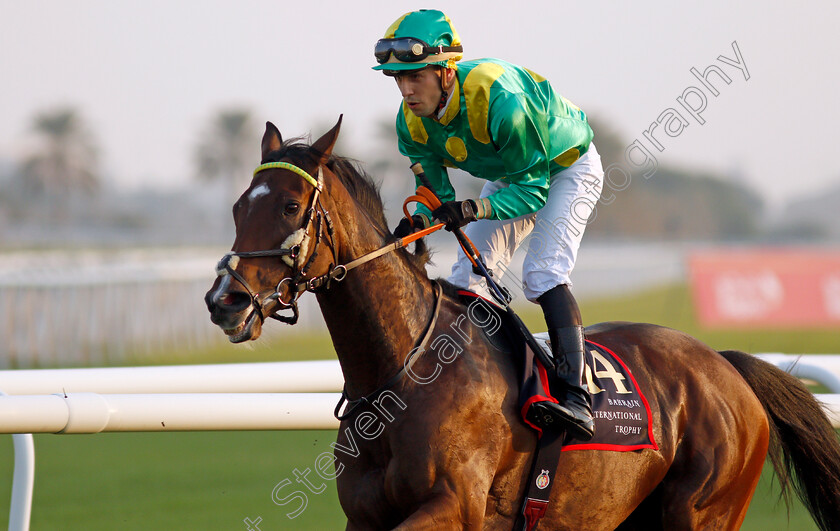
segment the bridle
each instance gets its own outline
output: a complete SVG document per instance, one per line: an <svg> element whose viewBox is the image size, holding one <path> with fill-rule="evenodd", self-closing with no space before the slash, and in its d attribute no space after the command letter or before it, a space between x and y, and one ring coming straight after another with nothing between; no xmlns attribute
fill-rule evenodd
<svg viewBox="0 0 840 531"><path fill-rule="evenodd" d="M248 293L262 322L267 316L288 324L295 324L299 316L297 301L304 291L313 291L333 280L342 281L347 271L334 272L341 266L332 266L328 281L317 282L322 277L306 278L309 269L318 255L318 248L325 234L329 238L328 245L333 256L333 264L337 263L337 254L334 237L334 226L328 211L323 206L319 198L324 186L322 166L318 166L317 178L313 178L308 172L293 164L281 161L264 163L256 168L253 175L269 169L285 169L297 174L315 188L300 228L295 231L276 249L253 251L230 251L220 260L216 267L216 272L219 277L229 275L241 284ZM236 270L241 258L258 258L261 257L281 257L284 262L292 268L293 275L285 277L277 283L273 290L266 293L254 290ZM308 250L311 237L309 232L314 225L314 241L313 251L306 259L306 263L301 264ZM288 303L283 301L281 292L286 286L292 295ZM266 314L266 307L273 302L280 307ZM293 315L279 315L279 311L290 309Z"/></svg>
<svg viewBox="0 0 840 531"><path fill-rule="evenodd" d="M315 188L306 214L299 229L295 231L276 249L253 251L230 251L217 263L216 272L219 277L229 275L238 282L248 293L262 322L269 317L291 325L298 321L299 313L297 301L305 291L313 292L329 289L333 282L342 282L349 271L367 262L405 246L414 241L441 228L442 224L436 225L395 241L344 264L336 265L338 261L332 218L319 199L324 186L323 171L319 164L316 179L301 168L288 162L268 162L256 167L254 176L264 170L280 168L294 172ZM241 258L279 257L292 268L293 274L280 280L273 289L262 293L254 290L236 270ZM318 254L318 248L322 239L326 240L333 259L328 272L317 277L307 278L308 271ZM313 225L315 243L305 263L301 263L308 251L311 238L310 230ZM292 294L289 302L283 301L281 291L285 288ZM267 313L266 307L273 303L279 307ZM279 311L291 310L292 315L279 315Z"/></svg>

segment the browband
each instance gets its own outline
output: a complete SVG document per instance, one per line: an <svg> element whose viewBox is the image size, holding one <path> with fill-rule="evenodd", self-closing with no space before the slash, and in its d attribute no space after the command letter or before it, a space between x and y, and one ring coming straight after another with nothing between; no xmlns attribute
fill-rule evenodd
<svg viewBox="0 0 840 531"><path fill-rule="evenodd" d="M270 162L259 165L254 171L253 176L262 171L269 169L280 168L289 170L297 174L308 182L320 192L322 191L323 185L320 179L315 179L306 171L299 167L287 162ZM319 165L319 178L320 176L321 169Z"/></svg>

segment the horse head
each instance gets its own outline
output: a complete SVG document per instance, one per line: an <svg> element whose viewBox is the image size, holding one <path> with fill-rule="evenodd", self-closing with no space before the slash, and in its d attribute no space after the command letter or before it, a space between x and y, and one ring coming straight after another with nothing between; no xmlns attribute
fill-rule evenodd
<svg viewBox="0 0 840 531"><path fill-rule="evenodd" d="M247 190L238 198L233 207L236 236L231 251L224 256L217 266L217 278L205 298L212 322L222 328L232 343L256 339L260 336L263 322L270 317L293 324L297 317L296 299L307 289L314 288L318 278L328 278L338 260L332 221L322 202L322 194L328 188L332 170L327 166L342 123L340 117L335 126L310 146L295 142L284 144L280 131L269 121L261 144L262 159ZM279 315L281 310L292 310L292 316ZM342 276L340 270L332 274L333 278Z"/></svg>

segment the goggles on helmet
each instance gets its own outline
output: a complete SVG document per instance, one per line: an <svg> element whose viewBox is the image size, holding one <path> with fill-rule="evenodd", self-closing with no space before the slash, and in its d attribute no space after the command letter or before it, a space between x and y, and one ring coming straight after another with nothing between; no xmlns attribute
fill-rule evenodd
<svg viewBox="0 0 840 531"><path fill-rule="evenodd" d="M374 53L376 59L379 64L384 64L389 60L392 53L397 60L403 62L415 62L420 61L426 58L431 54L438 54L448 52L463 52L463 46L438 46L432 47L422 40L411 37L403 37L405 38L387 39L381 39L376 43Z"/></svg>

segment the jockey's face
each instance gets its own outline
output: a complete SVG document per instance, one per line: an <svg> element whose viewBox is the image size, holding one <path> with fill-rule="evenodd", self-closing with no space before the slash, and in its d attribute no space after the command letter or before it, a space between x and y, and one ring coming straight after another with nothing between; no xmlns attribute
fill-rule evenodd
<svg viewBox="0 0 840 531"><path fill-rule="evenodd" d="M405 103L414 114L419 117L432 117L436 112L440 103L442 92L440 74L440 69L432 67L418 70L413 70L394 76L399 89Z"/></svg>

